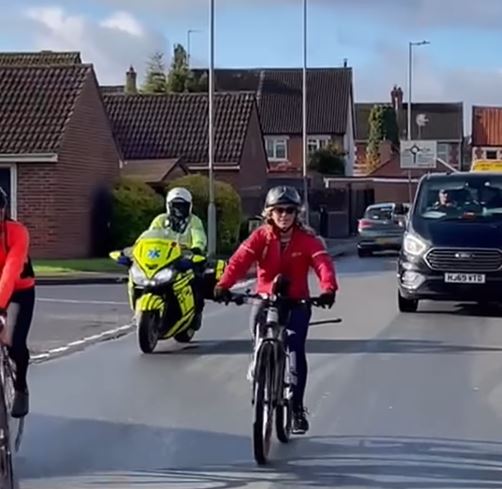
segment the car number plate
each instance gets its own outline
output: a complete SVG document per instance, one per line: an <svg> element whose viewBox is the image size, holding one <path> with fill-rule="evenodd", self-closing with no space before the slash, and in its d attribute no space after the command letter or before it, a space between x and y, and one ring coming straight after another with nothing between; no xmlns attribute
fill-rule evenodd
<svg viewBox="0 0 502 489"><path fill-rule="evenodd" d="M445 282L448 283L473 284L484 284L486 280L484 274L460 273L445 273Z"/></svg>

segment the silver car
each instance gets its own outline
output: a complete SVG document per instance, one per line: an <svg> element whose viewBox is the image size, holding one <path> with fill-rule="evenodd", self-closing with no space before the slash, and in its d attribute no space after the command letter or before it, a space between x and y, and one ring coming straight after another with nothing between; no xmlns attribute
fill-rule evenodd
<svg viewBox="0 0 502 489"><path fill-rule="evenodd" d="M358 221L358 255L361 257L371 256L374 252L392 250L399 251L401 248L403 236L406 225L406 217L409 210L409 204L404 204L400 205L392 202L375 204L368 206L363 217Z"/></svg>

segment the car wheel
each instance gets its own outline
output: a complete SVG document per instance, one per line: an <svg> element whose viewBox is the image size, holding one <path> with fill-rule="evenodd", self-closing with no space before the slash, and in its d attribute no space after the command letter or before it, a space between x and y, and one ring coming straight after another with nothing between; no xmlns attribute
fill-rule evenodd
<svg viewBox="0 0 502 489"><path fill-rule="evenodd" d="M398 303L399 311L401 312L408 313L412 313L417 311L419 302L417 299L408 299L402 296L400 292L398 290Z"/></svg>

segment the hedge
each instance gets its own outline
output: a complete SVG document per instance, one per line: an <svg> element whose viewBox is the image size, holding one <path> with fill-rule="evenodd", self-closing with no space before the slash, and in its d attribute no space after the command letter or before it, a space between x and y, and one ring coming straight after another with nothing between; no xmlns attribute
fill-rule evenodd
<svg viewBox="0 0 502 489"><path fill-rule="evenodd" d="M146 230L155 216L165 211L164 199L149 186L141 181L130 178L121 178L117 184L113 187L113 209L111 231L113 249L120 249L124 247L132 245L139 235Z"/></svg>
<svg viewBox="0 0 502 489"><path fill-rule="evenodd" d="M239 242L239 232L242 219L242 215L241 200L239 195L230 184L215 180L215 201L217 217L217 251L220 253L227 253L233 251ZM165 191L168 191L174 187L185 187L192 193L193 199L193 211L203 222L207 233L207 211L209 199L209 181L208 177L198 174L184 176L170 182Z"/></svg>

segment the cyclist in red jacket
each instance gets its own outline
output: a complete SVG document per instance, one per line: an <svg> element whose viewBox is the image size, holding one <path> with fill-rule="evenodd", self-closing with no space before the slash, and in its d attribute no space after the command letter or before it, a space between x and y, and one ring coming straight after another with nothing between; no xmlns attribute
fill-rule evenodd
<svg viewBox="0 0 502 489"><path fill-rule="evenodd" d="M8 346L9 355L16 365L14 382L15 394L11 415L16 418L27 416L29 409L29 397L27 383L27 373L29 362L29 351L27 345L27 338L32 320L35 301L35 282L34 273L29 255L29 234L27 228L22 224L8 218L7 213L8 201L6 192L0 186L0 341ZM12 335L8 334L6 325L12 326Z"/></svg>
<svg viewBox="0 0 502 489"><path fill-rule="evenodd" d="M274 278L280 273L289 280L289 297L293 299L305 299L309 297L308 277L310 266L314 269L320 281L321 295L321 305L332 307L338 287L333 263L324 245L314 232L304 226L299 219L302 202L299 193L292 187L282 186L273 188L267 194L264 211L265 224L254 231L248 239L242 243L230 260L225 272L215 289L215 300L222 300L229 296L229 289L243 278L253 263L257 262L257 293L270 293ZM309 428L303 401L307 377L307 366L305 346L311 313L311 307L303 305L294 306L291 312L289 328L294 334L288 335L289 349L296 357L297 382L293 394L293 407L294 415L293 432L298 434L305 433ZM254 327L261 307L257 304L252 313L252 322Z"/></svg>

